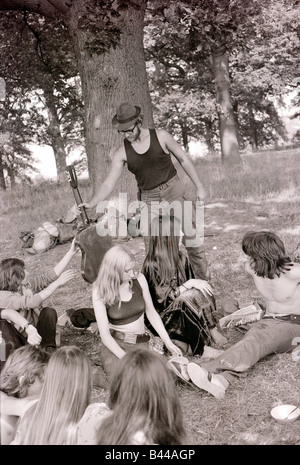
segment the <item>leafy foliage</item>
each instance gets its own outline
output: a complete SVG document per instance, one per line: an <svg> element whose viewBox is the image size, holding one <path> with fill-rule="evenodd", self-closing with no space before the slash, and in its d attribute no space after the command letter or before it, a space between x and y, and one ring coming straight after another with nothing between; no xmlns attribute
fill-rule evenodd
<svg viewBox="0 0 300 465"><path fill-rule="evenodd" d="M20 130L24 141L50 144L60 137L65 145L66 154L75 148L83 147L83 100L74 49L79 45L74 30L88 34L83 45L92 59L96 56L109 54L109 50L120 45L130 7L137 10L148 3L144 32L144 43L151 96L154 110L155 123L169 129L187 149L191 140L204 141L210 152L218 151L220 142L218 115L214 77L212 73L212 56L227 52L229 56L229 73L232 104L238 129L240 147L245 148L250 144L255 151L259 147L287 142L285 128L277 112L277 102L284 104L284 96L287 91L299 89L299 45L300 31L299 22L300 6L298 0L251 0L244 2L237 0L132 0L80 0L77 4L77 14L73 14L73 4L54 1L50 4L41 1L40 8L54 8L52 18L25 12L1 13L0 30L0 51L2 58L0 65L0 75L5 77L10 102L0 107L2 120L10 118L13 123L16 119L18 107L20 112L20 124L2 124L1 131ZM45 110L47 95L56 111L57 123L50 128L48 114ZM294 118L299 116L299 91L294 98L295 111ZM14 116L9 112L13 99ZM23 2L16 0L15 4L19 6ZM26 128L22 129L25 116Z"/></svg>
<svg viewBox="0 0 300 465"><path fill-rule="evenodd" d="M35 14L11 13L1 13L0 31L2 38L2 45L5 49L4 58L0 66L0 74L5 76L7 99L11 101L13 95L18 92L18 103L14 103L14 118L22 119L22 113L25 107L30 123L26 132L26 143L45 144L55 147L55 143L58 138L62 140L66 150L65 155L83 142L83 106L81 96L81 90L77 75L77 67L69 37L65 28L58 20L48 21ZM13 116L5 111L9 103L2 105L1 111L4 119L9 120ZM14 138L22 130L22 137L25 137L20 125L13 125Z"/></svg>
<svg viewBox="0 0 300 465"><path fill-rule="evenodd" d="M226 51L230 54L230 78L232 102L239 128L239 141L242 148L253 141L253 129L256 125L256 137L258 146L262 146L286 140L285 130L274 105L296 82L296 77L299 73L299 24L296 18L299 17L299 2L288 2L284 0L260 1L252 0L248 2L211 0L164 2L152 0L150 4L147 24L145 30L145 38L152 95L158 115L157 119L163 124L169 124L170 112L177 119L182 117L184 121L189 120L188 130L190 138L207 139L207 129L213 132L213 138L217 140L217 107L215 101L213 76L211 70L211 56ZM178 112L172 102L179 102L186 110ZM193 112L188 100L192 100L199 111ZM169 103L171 109L165 111Z"/></svg>

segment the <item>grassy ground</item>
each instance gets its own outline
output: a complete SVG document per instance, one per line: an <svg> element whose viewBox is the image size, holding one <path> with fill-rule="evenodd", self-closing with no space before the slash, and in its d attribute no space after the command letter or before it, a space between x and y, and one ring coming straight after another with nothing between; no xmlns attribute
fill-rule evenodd
<svg viewBox="0 0 300 465"><path fill-rule="evenodd" d="M244 273L241 240L246 230L273 229L285 242L287 251L291 256L300 241L299 200L300 157L295 149L284 152L266 152L253 156L243 155L243 165L237 170L227 170L217 161L198 163L197 168L207 190L207 199L205 207L205 248L212 274L211 283L214 289L219 310L221 298L228 296L234 297L242 304L258 296L251 279ZM189 445L283 445L300 444L300 419L288 425L277 424L270 415L271 408L280 403L300 404L299 384L300 374L299 361L293 360L292 354L281 354L267 357L252 368L247 377L238 379L227 391L225 399L218 400L203 391L178 383L178 390L183 406ZM13 256L25 259L27 268L34 273L51 268L67 251L69 244L61 245L41 255L29 256L22 248L18 236L21 231L33 230L45 221L53 221L64 215L74 201L69 186L43 185L34 189L24 186L14 192L5 192L0 201L0 259ZM67 308L91 307L91 286L82 279L80 273L80 255L73 259L72 266L78 269L78 276L45 302L56 307L60 315ZM81 347L88 353L93 364L100 364L99 353L100 337L89 333L81 333L65 327L61 334L63 344L75 344ZM135 252L138 263L142 263L144 256L143 240L135 237L126 244ZM224 331L228 339L227 348L242 337L242 332L233 329ZM106 400L106 392L100 389L94 389L94 400ZM83 197L88 198L89 187L82 186ZM187 181L187 190L192 188Z"/></svg>

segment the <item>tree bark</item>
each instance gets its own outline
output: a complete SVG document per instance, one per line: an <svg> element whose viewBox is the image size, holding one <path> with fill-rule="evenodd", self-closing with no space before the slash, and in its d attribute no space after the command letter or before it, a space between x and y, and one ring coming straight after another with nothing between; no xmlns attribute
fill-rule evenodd
<svg viewBox="0 0 300 465"><path fill-rule="evenodd" d="M220 54L212 54L212 67L214 76L216 93L217 110L219 119L221 147L221 156L223 164L233 165L239 163L241 160L239 152L238 141L234 113L231 101L229 70L229 61L227 51Z"/></svg>
<svg viewBox="0 0 300 465"><path fill-rule="evenodd" d="M8 166L7 167L7 173L10 180L10 184L11 188L15 187L16 185L16 181L14 169Z"/></svg>
<svg viewBox="0 0 300 465"><path fill-rule="evenodd" d="M65 148L65 144L64 139L61 133L59 119L55 102L54 96L52 90L44 90L44 94L49 117L49 122L48 133L50 137L51 141L51 146L53 150L56 165L57 175L57 180L60 184L66 181L66 160L67 154Z"/></svg>
<svg viewBox="0 0 300 465"><path fill-rule="evenodd" d="M186 152L189 152L189 148L188 133L188 128L186 122L187 121L182 121L181 124L181 132L182 136L183 146Z"/></svg>
<svg viewBox="0 0 300 465"><path fill-rule="evenodd" d="M2 158L2 156L0 152L0 189L5 190L6 190L6 186L4 174L4 168Z"/></svg>
<svg viewBox="0 0 300 465"><path fill-rule="evenodd" d="M129 101L142 107L146 126L153 126L150 95L148 86L143 45L143 23L146 3L141 0L141 7L137 9L130 7L121 14L123 23L120 44L115 48L111 47L107 53L99 55L95 54L91 55L87 49L86 45L90 38L88 31L78 29L78 14L73 15L69 27L71 34L74 38L75 49L78 60L82 86L85 110L85 126L86 148L88 156L88 167L94 190L103 180L108 170L114 149L121 143L122 138L112 126L112 119L116 112L117 106L124 101ZM125 170L119 189L124 192L130 190L136 192L136 185L132 176Z"/></svg>
<svg viewBox="0 0 300 465"><path fill-rule="evenodd" d="M215 151L214 140L213 142L214 137L213 132L213 127L212 122L210 119L206 118L204 119L205 131L205 135L204 133L205 138L206 146L207 144L208 153L212 155Z"/></svg>
<svg viewBox="0 0 300 465"><path fill-rule="evenodd" d="M242 137L241 134L239 120L239 105L238 101L235 101L233 105L233 109L235 121L237 137L238 144L239 150L243 149L244 147L244 142Z"/></svg>
<svg viewBox="0 0 300 465"><path fill-rule="evenodd" d="M252 152L257 152L258 148L258 137L256 123L253 111L252 105L249 101L248 106L249 123L250 133L250 139L252 148Z"/></svg>

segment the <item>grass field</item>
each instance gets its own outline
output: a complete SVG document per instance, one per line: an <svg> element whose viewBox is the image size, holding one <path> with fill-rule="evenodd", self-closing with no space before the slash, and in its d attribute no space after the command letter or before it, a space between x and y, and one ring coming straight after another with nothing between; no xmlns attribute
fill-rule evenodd
<svg viewBox="0 0 300 465"><path fill-rule="evenodd" d="M242 156L243 164L236 170L225 169L220 162L204 160L197 162L196 166L207 192L205 207L205 249L212 273L211 283L215 292L218 308L222 297L233 297L242 304L258 296L251 279L244 273L240 239L247 230L269 229L275 231L285 243L287 252L292 255L300 240L300 192L299 188L300 170L300 149L279 152L272 151ZM300 365L290 353L266 357L251 369L247 377L238 379L227 391L225 399L218 400L203 391L178 383L178 389L183 407L189 445L300 445L300 419L286 426L275 422L270 415L271 408L280 403L300 404ZM45 221L53 221L64 216L74 201L69 185L59 186L48 183L33 187L23 185L14 191L3 192L0 201L0 259L13 256L25 259L27 268L34 273L51 268L65 253L69 245L61 245L43 254L36 256L27 255L21 247L19 236L20 231L34 230ZM47 304L54 306L60 314L68 308L91 307L91 286L84 281L80 274L80 255L73 259L72 266L78 268L78 276L50 298ZM63 344L77 344L88 353L93 364L99 364L99 347L101 343L99 336L88 333L79 333L69 328L64 328L61 335ZM137 262L141 264L144 257L143 240L135 237L126 244L136 253ZM232 329L224 332L228 339L227 348L242 337L242 332ZM105 400L106 392L100 389L94 389L94 400ZM89 198L90 187L82 185L81 190L83 198ZM192 187L185 177L188 192Z"/></svg>

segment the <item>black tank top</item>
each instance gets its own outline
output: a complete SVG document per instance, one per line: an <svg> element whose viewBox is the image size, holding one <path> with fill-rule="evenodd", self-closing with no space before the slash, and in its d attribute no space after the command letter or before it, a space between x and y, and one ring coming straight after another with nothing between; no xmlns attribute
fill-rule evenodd
<svg viewBox="0 0 300 465"><path fill-rule="evenodd" d="M130 323L136 320L142 316L145 310L145 301L144 301L142 289L137 279L134 279L132 289L132 298L128 301L121 301L121 305L115 304L109 307L106 307L107 309L108 318L109 322L115 325L122 325Z"/></svg>
<svg viewBox="0 0 300 465"><path fill-rule="evenodd" d="M162 184L168 181L177 174L176 170L172 162L170 154L167 154L162 148L159 142L155 129L149 129L150 135L150 147L145 153L140 154L135 151L129 141L125 139L124 143L128 167L128 170L132 172L135 176L139 189L144 190L148 190L153 189Z"/></svg>

